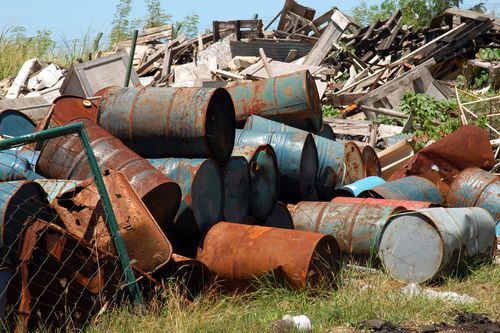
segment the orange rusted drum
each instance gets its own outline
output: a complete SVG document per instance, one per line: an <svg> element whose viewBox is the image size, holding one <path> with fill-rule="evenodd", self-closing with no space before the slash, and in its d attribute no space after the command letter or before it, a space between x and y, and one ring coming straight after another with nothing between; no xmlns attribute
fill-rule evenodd
<svg viewBox="0 0 500 333"><path fill-rule="evenodd" d="M272 274L279 279L283 278L290 286L297 288L305 288L309 286L316 286L322 283L332 283L339 270L339 261L340 253L337 242L332 236L311 232L227 223L228 222L219 222L210 229L206 235L198 250L197 259L203 262L212 273L223 279L238 281L243 285L253 278Z"/></svg>

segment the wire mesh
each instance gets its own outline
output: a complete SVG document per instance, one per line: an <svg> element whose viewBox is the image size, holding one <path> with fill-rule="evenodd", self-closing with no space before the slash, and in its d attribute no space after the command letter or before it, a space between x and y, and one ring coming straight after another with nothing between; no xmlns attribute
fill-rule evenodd
<svg viewBox="0 0 500 333"><path fill-rule="evenodd" d="M0 307L0 330L9 331L42 328L47 329L75 329L83 327L104 307L128 301L127 281L108 226L109 219L95 181L91 175L82 179L44 179L48 171L38 172L37 167L40 154L34 147L43 147L46 141L0 151ZM75 156L74 151L83 152L82 142L69 139L77 134L49 140L53 144L57 144L57 153L48 157L51 174L62 168L81 167L89 162L84 154ZM121 189L112 187L114 183L110 177L106 184L110 188L108 192L118 193ZM116 199L112 205L117 214L127 206L116 204ZM107 178L112 176L107 170L100 170ZM140 271L135 269L136 276L141 275ZM64 145L69 141L73 142L71 146ZM66 178L80 178L71 175Z"/></svg>

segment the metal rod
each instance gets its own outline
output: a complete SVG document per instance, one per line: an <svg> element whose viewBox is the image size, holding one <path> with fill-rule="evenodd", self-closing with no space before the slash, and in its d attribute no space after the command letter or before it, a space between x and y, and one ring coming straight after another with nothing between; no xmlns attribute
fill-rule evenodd
<svg viewBox="0 0 500 333"><path fill-rule="evenodd" d="M133 66L133 61L135 53L136 46L138 35L138 30L134 30L132 40L131 47L129 55L129 63L127 69L124 87L128 87Z"/></svg>
<svg viewBox="0 0 500 333"><path fill-rule="evenodd" d="M14 147L66 135L74 134L78 134L88 160L89 165L94 177L107 217L107 224L117 251L127 283L130 295L135 304L144 305L141 293L131 266L130 259L123 240L119 232L118 224L112 207L111 202L102 177L98 164L89 142L89 138L82 123L75 123L31 134L24 135L0 141L0 151Z"/></svg>

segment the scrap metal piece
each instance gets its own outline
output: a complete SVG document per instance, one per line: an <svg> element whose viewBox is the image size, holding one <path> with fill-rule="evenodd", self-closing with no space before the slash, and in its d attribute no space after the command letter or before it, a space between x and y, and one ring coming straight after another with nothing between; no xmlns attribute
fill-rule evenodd
<svg viewBox="0 0 500 333"><path fill-rule="evenodd" d="M98 115L98 104L96 100L91 100L81 97L69 95L63 95L55 99L53 103L54 107L53 113L51 118L55 123L59 125L63 125L75 119L81 118L85 118L97 123Z"/></svg>
<svg viewBox="0 0 500 333"><path fill-rule="evenodd" d="M386 206L380 205L358 204L327 202L302 202L290 208L294 226L297 230L312 231L334 236L338 243L342 253L359 258L369 258L374 256L377 252L381 232L385 224L404 210L403 207Z"/></svg>
<svg viewBox="0 0 500 333"><path fill-rule="evenodd" d="M241 156L245 157L249 165L250 179L250 211L252 215L258 219L264 220L270 215L278 202L279 190L279 175L277 158L273 148L269 145L262 145L258 146L249 146L235 147L231 156Z"/></svg>
<svg viewBox="0 0 500 333"><path fill-rule="evenodd" d="M379 255L385 268L391 276L400 281L418 283L439 278L453 274L462 274L468 271L470 265L483 261L492 261L496 241L495 232L495 224L490 214L483 208L474 207L472 208L434 208L420 209L414 212L403 213L389 221L385 228L381 237Z"/></svg>
<svg viewBox="0 0 500 333"><path fill-rule="evenodd" d="M109 169L119 171L123 173L139 196L144 202L164 232L172 224L181 201L181 192L178 185L152 166L148 162L126 147L122 142L88 119L80 118L69 123L83 122L88 135L90 142L99 165L102 170ZM41 151L37 166L37 170L46 178L84 180L93 177L78 136L72 135L48 140Z"/></svg>
<svg viewBox="0 0 500 333"><path fill-rule="evenodd" d="M364 198L342 197L340 196L333 199L332 198L332 202L339 203L365 204L380 205L384 206L403 207L408 210L414 210L424 208L436 207L437 205L433 203L429 202L402 200L379 199L373 198Z"/></svg>
<svg viewBox="0 0 500 333"><path fill-rule="evenodd" d="M454 178L445 199L446 206L451 207L480 207L486 209L492 216L495 221L500 221L500 177L494 175L481 169L475 167L471 167L464 170Z"/></svg>
<svg viewBox="0 0 500 333"><path fill-rule="evenodd" d="M36 126L30 118L19 111L13 110L5 110L0 113L0 135L5 136L14 137L22 135L30 134L34 132Z"/></svg>
<svg viewBox="0 0 500 333"><path fill-rule="evenodd" d="M250 210L250 181L249 164L244 156L232 156L227 163L224 169L223 175L224 189L224 207L223 214L226 221L237 223L246 223L245 221Z"/></svg>
<svg viewBox="0 0 500 333"><path fill-rule="evenodd" d="M283 75L268 79L248 82L238 83L227 88L234 102L237 125L242 127L248 117L254 114L293 126L298 128L316 133L322 126L322 114L320 104L320 100L314 79L310 73L306 70Z"/></svg>
<svg viewBox="0 0 500 333"><path fill-rule="evenodd" d="M261 131L245 130L236 130L235 146L248 146L270 144L276 153L280 177L280 199L286 202L297 202L301 200L306 200L315 199L315 185L318 168L318 158L316 146L311 134L295 133L270 133Z"/></svg>
<svg viewBox="0 0 500 333"><path fill-rule="evenodd" d="M441 205L444 203L444 199L436 185L427 179L422 177L414 176L409 176L397 180L386 182L360 194L361 197L370 197L386 199L405 200L425 201L435 203Z"/></svg>
<svg viewBox="0 0 500 333"><path fill-rule="evenodd" d="M436 184L442 193L446 194L449 188L449 184L453 181L454 177L464 169L470 167L476 167L487 170L490 170L496 163L489 139L489 135L487 131L473 125L465 125L431 145L422 149L417 153L401 169L391 176L390 180L398 179L410 175L414 175L424 177Z"/></svg>
<svg viewBox="0 0 500 333"><path fill-rule="evenodd" d="M381 165L376 152L372 147L368 145L364 147L362 152L365 172L365 177L374 176L381 177L382 172L381 171Z"/></svg>
<svg viewBox="0 0 500 333"><path fill-rule="evenodd" d="M339 262L340 254L337 242L332 236L316 233L259 226L252 226L223 222L219 222L209 230L198 250L197 259L203 262L211 272L223 279L234 281L239 285L244 285L253 278L271 274L278 280L282 278L291 286L297 288L304 288L333 282L339 271Z"/></svg>
<svg viewBox="0 0 500 333"><path fill-rule="evenodd" d="M142 156L152 158L174 157L197 158L208 158L212 157L223 163L230 157L233 148L235 123L234 106L229 93L223 88L211 88L129 87L127 88L111 89L103 96L99 106L99 125L121 140L134 151Z"/></svg>
<svg viewBox="0 0 500 333"><path fill-rule="evenodd" d="M123 239L129 256L136 267L145 272L154 272L169 262L172 252L172 246L144 204L123 174L119 172L112 171L103 177L117 220L121 235ZM81 183L67 192L60 193L53 201L51 205L58 214L63 224L73 236L93 243L101 251L117 254L107 227L107 218L95 183L90 180Z"/></svg>

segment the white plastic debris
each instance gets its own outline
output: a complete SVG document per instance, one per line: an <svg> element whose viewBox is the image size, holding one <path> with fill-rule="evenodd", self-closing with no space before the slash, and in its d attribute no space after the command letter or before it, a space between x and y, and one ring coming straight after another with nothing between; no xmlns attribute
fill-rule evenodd
<svg viewBox="0 0 500 333"><path fill-rule="evenodd" d="M51 64L46 67L35 76L29 79L27 86L29 90L33 90L37 91L45 88L49 88L55 85L63 75L63 71L55 64Z"/></svg>
<svg viewBox="0 0 500 333"><path fill-rule="evenodd" d="M312 325L310 320L307 316L303 315L295 316L294 316L287 315L283 316L282 321L290 323L294 323L293 324L299 332L308 332L312 330Z"/></svg>
<svg viewBox="0 0 500 333"><path fill-rule="evenodd" d="M422 296L429 299L442 299L460 303L476 303L480 301L473 297L469 296L465 294L461 295L457 293L453 292L442 292L427 288L428 289L422 289L417 283L411 283L401 289L402 293L407 296L411 297Z"/></svg>
<svg viewBox="0 0 500 333"><path fill-rule="evenodd" d="M5 98L10 99L14 99L18 97L30 74L36 70L40 65L38 59L35 58L28 60L23 64L16 77L12 85L9 89Z"/></svg>

